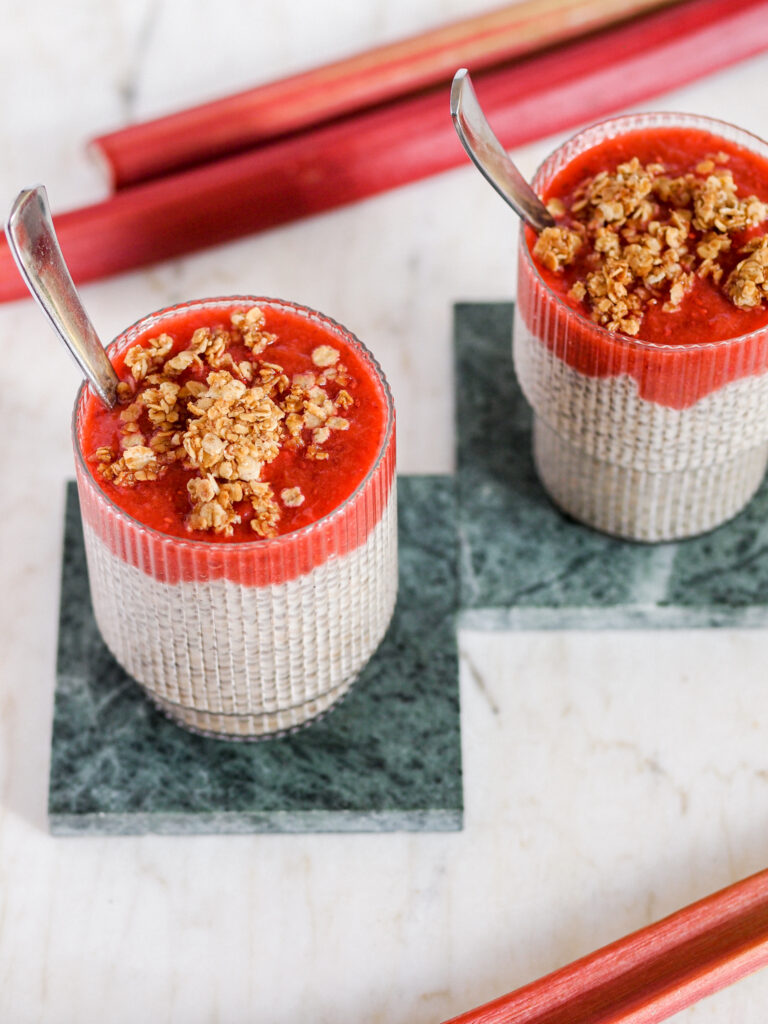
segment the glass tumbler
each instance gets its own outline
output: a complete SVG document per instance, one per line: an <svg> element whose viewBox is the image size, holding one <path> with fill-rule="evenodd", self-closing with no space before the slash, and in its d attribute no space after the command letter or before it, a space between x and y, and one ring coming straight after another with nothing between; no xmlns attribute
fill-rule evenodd
<svg viewBox="0 0 768 1024"><path fill-rule="evenodd" d="M96 399L82 385L72 418L76 471L94 613L101 633L113 656L170 718L191 730L224 739L255 739L295 729L323 713L344 696L383 638L393 611L397 589L397 528L395 462L395 413L390 389L376 360L354 335L324 315L286 301L238 296L183 304L152 314L125 331L107 348L111 356L126 350L149 329L162 331L165 319L175 314L241 305L290 311L315 323L359 354L384 399L386 418L383 440L372 467L352 495L327 516L296 531L272 538L226 544L174 537L144 525L116 505L99 486L81 447L85 403Z"/></svg>
<svg viewBox="0 0 768 1024"><path fill-rule="evenodd" d="M649 343L611 332L574 311L544 281L530 253L531 233L521 231L513 349L516 375L533 412L533 455L539 479L554 502L574 518L608 534L648 542L675 540L705 532L734 516L745 506L760 484L768 461L768 328L725 340L678 345ZM607 120L575 135L545 161L534 176L533 187L541 195L555 176L580 153L626 132L663 127L706 130L768 159L768 144L745 131L711 118L673 113L646 113Z"/></svg>

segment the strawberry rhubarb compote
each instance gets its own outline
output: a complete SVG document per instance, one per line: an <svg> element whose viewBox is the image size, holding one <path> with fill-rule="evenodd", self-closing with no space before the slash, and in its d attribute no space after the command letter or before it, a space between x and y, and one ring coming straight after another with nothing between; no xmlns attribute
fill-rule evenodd
<svg viewBox="0 0 768 1024"><path fill-rule="evenodd" d="M578 134L544 163L533 182L556 219L556 227L521 236L514 349L516 372L534 412L534 456L540 479L556 503L578 519L609 533L645 541L681 538L711 529L741 510L758 487L768 460L768 144L724 123L689 115L645 114L605 122Z"/></svg>
<svg viewBox="0 0 768 1024"><path fill-rule="evenodd" d="M117 406L109 411L84 387L77 401L74 424L78 479L94 608L99 628L115 657L169 715L190 728L224 737L255 738L299 726L327 709L344 694L381 640L392 613L397 587L394 413L389 389L376 362L357 339L331 320L296 305L268 299L230 298L193 303L156 313L120 336L108 350L120 380Z"/></svg>

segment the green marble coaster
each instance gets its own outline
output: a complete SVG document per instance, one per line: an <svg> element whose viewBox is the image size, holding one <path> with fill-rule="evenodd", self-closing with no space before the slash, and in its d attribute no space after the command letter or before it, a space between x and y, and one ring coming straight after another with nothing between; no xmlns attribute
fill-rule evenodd
<svg viewBox="0 0 768 1024"><path fill-rule="evenodd" d="M457 599L456 532L453 484L447 477L407 477L399 479L400 591L394 618L385 640L344 701L322 719L291 735L255 743L234 743L191 735L158 712L109 654L97 630L90 603L76 488L68 486L58 659L49 796L49 827L54 834L368 831L461 829L463 808L455 612Z"/></svg>
<svg viewBox="0 0 768 1024"><path fill-rule="evenodd" d="M455 313L456 396L461 624L470 628L587 628L768 626L768 484L764 483L755 498L739 516L707 535L674 543L648 545L613 539L574 522L552 505L537 480L531 457L531 414L515 379L511 356L512 304L457 304Z"/></svg>

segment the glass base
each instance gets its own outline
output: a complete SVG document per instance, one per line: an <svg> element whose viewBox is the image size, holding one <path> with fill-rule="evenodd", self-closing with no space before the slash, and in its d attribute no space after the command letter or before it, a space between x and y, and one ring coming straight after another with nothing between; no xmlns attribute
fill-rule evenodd
<svg viewBox="0 0 768 1024"><path fill-rule="evenodd" d="M190 731L209 738L251 742L278 737L298 730L314 722L338 704L346 695L357 678L358 672L329 692L294 706L257 714L231 714L206 712L165 700L143 687L145 694L170 720Z"/></svg>
<svg viewBox="0 0 768 1024"><path fill-rule="evenodd" d="M533 445L535 465L542 484L555 504L572 517L602 532L635 541L656 542L678 540L706 532L718 526L740 512L758 489L768 464L768 444L762 444L732 457L726 462L695 468L662 472L640 470L597 459L565 441L536 415L533 424Z"/></svg>

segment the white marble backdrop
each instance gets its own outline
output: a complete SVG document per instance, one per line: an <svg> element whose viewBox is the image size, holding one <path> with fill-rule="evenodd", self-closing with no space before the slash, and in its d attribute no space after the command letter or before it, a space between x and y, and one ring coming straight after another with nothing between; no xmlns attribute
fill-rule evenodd
<svg viewBox="0 0 768 1024"><path fill-rule="evenodd" d="M2 458L0 632L0 1020L9 1024L89 1024L95 1022L314 1024L433 1024L510 989L768 864L767 638L764 632L462 634L462 699L466 821L462 834L52 839L45 822L64 480L72 474L68 431L77 372L30 301L0 307ZM486 8L480 0L256 3L245 0L39 0L16 5L6 1L0 38L0 204L7 208L19 188L42 180L57 210L101 197L104 184L83 151L87 137L123 122L199 101ZM83 297L105 339L147 311L183 298L241 291L279 295L315 306L343 321L374 349L392 382L398 406L401 472L452 470L451 302L512 298L516 221L469 165L430 181L232 244L83 288ZM722 116L768 136L767 55L670 94L652 105ZM679 1016L680 1021L764 1024L768 973L748 980ZM557 140L549 139L515 153L527 175Z"/></svg>

